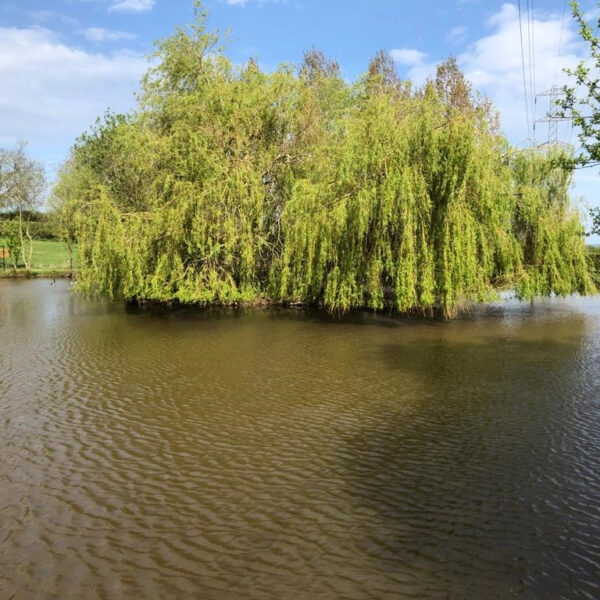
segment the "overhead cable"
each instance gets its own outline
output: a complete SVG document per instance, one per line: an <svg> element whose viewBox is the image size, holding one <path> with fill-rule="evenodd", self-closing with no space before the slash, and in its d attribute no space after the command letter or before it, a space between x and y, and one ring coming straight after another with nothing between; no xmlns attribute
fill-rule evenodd
<svg viewBox="0 0 600 600"><path fill-rule="evenodd" d="M523 38L522 16L521 5L521 0L518 0L519 26L521 52L522 64L523 82L524 94L526 113L526 118L528 135L531 139L531 130L530 119L529 112L530 114L529 99L527 89L527 83L525 63L525 58Z"/></svg>

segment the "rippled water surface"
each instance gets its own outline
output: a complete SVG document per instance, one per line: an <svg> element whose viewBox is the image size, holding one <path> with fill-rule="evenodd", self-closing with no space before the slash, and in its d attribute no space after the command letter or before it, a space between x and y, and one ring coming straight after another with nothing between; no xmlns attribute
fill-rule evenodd
<svg viewBox="0 0 600 600"><path fill-rule="evenodd" d="M304 599L481 598L600 598L600 298L493 307L453 322L429 322L360 315L340 320L298 312L175 311L161 314L127 312L121 304L92 303L74 295L65 283L0 281L0 600L100 598Z"/></svg>

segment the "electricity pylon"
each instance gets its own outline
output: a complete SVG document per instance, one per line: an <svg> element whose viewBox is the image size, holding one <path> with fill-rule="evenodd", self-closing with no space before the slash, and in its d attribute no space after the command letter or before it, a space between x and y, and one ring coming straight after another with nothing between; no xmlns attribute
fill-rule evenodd
<svg viewBox="0 0 600 600"><path fill-rule="evenodd" d="M568 146L566 142L559 142L558 137L558 123L564 121L570 121L571 117L564 117L560 115L558 106L555 101L565 94L561 88L554 84L551 88L536 95L535 105L539 97L549 97L549 108L545 117L534 121L534 138L535 136L535 125L538 123L548 123L548 139L546 143L539 146L551 146L555 145Z"/></svg>

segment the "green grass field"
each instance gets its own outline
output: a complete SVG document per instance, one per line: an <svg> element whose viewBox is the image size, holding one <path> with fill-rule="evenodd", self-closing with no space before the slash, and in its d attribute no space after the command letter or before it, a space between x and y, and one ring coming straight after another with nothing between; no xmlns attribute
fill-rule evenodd
<svg viewBox="0 0 600 600"><path fill-rule="evenodd" d="M59 241L53 240L34 240L33 245L33 251L31 269L32 273L41 273L50 272L67 273L69 270L69 256L65 245ZM77 268L78 263L77 248L75 248L74 257L74 268ZM6 262L7 271L12 268L8 260ZM0 258L0 270L3 270L3 262ZM0 239L0 248L4 241Z"/></svg>

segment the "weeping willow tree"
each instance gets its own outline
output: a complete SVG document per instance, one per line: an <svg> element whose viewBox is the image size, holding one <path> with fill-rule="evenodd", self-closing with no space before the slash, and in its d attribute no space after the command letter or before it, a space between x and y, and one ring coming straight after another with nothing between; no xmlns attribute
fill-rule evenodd
<svg viewBox="0 0 600 600"><path fill-rule="evenodd" d="M512 286L522 297L592 291L579 217L568 200L570 173L556 155L512 154L498 127L498 117L489 102L474 94L451 58L439 67L436 79L417 89L397 78L393 63L384 52L373 58L365 75L352 85L342 78L338 65L315 50L308 52L298 70L286 65L265 74L253 60L242 66L233 65L224 55L217 36L206 32L199 6L196 22L158 44L155 63L143 79L138 110L126 116L108 114L77 141L54 192L68 235L79 242L79 287L83 292L140 301L196 303L282 302L313 303L339 312L355 307L390 308L405 312L440 310L448 316L465 303L491 299L501 287Z"/></svg>

